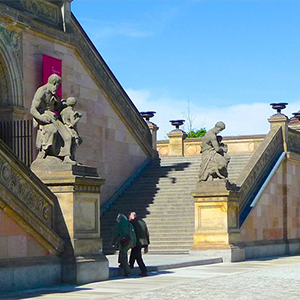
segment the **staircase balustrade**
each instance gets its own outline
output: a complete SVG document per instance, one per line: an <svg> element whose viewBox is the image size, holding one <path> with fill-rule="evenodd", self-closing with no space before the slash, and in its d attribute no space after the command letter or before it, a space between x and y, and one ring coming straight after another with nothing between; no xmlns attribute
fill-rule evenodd
<svg viewBox="0 0 300 300"><path fill-rule="evenodd" d="M240 227L251 209L250 205L255 197L260 188L268 175L268 173L272 168L275 164L280 156L284 151L282 127L278 127L271 130L266 137L257 150L251 158L246 166L238 178L236 183L240 188L239 194L240 202L239 208L240 218Z"/></svg>
<svg viewBox="0 0 300 300"><path fill-rule="evenodd" d="M62 252L62 241L58 235L54 232L56 226L55 219L55 210L56 196L21 162L20 162L18 158L4 142L0 138L0 208L10 215L18 216L17 218L23 225L28 227L31 232L33 232L32 227L38 235L42 236L49 251L58 252Z"/></svg>

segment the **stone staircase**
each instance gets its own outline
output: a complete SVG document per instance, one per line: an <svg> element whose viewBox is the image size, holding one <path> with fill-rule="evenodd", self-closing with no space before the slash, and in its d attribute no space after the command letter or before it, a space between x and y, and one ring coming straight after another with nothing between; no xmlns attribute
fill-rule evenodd
<svg viewBox="0 0 300 300"><path fill-rule="evenodd" d="M127 215L132 211L136 211L138 216L147 222L151 243L148 250L152 253L162 253L166 254L177 253L188 253L189 250L193 243L194 223L194 205L193 198L190 194L195 187L198 177L199 168L201 161L201 156L193 157L165 157L158 160L153 160L149 165L132 184L116 201L109 210L105 212L101 218L101 233L103 240L103 251L107 254L115 252L110 245L112 231L116 223L116 216L120 213ZM231 160L228 167L229 179L232 183L235 181L249 160L252 154L231 155Z"/></svg>

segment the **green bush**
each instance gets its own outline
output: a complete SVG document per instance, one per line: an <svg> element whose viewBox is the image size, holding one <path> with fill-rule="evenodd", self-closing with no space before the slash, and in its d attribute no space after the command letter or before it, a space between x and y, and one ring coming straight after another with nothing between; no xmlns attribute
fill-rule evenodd
<svg viewBox="0 0 300 300"><path fill-rule="evenodd" d="M203 137L206 133L207 132L205 128L201 128L199 129L192 130L187 134L187 138L196 138Z"/></svg>

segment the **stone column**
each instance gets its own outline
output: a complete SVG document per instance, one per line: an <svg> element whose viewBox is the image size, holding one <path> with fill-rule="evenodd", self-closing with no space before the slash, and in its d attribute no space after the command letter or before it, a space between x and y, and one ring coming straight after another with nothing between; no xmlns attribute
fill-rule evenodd
<svg viewBox="0 0 300 300"><path fill-rule="evenodd" d="M223 261L241 261L245 260L245 251L238 246L240 241L239 222L239 200L237 194L226 180L217 180L209 182L199 182L196 189L192 194L194 198L195 208L195 223L194 244L189 254L198 255L202 257L223 257Z"/></svg>
<svg viewBox="0 0 300 300"><path fill-rule="evenodd" d="M175 129L168 134L169 140L169 152L168 156L184 156L184 140L186 137L186 133L180 129Z"/></svg>
<svg viewBox="0 0 300 300"><path fill-rule="evenodd" d="M44 182L57 197L59 206L56 214L61 214L61 221L57 226L57 233L64 239L66 248L62 259L63 281L67 283L79 284L108 279L109 275L108 260L102 253L102 240L100 237L100 187L104 184L104 180L99 178L97 172L96 168L78 165L78 166L63 164L54 164L50 167L48 162L46 166L33 164L31 168L36 175Z"/></svg>

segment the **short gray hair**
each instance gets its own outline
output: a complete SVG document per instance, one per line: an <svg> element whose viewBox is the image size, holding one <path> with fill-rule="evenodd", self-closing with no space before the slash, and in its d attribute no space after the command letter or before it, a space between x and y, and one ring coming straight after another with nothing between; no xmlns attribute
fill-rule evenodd
<svg viewBox="0 0 300 300"><path fill-rule="evenodd" d="M123 214L118 214L117 218L116 219L116 220L119 224L122 219L123 219L127 220L126 216Z"/></svg>
<svg viewBox="0 0 300 300"><path fill-rule="evenodd" d="M48 79L48 83L53 84L57 83L58 82L60 83L62 79L61 78L61 77L56 74L53 74L49 76Z"/></svg>

